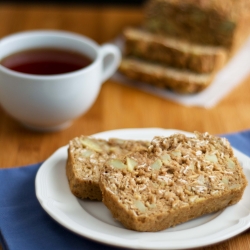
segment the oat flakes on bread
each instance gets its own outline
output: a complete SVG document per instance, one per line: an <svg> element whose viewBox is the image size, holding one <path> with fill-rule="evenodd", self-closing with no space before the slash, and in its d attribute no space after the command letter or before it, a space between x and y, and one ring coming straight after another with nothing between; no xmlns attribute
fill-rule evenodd
<svg viewBox="0 0 250 250"><path fill-rule="evenodd" d="M161 64L149 62L144 60L132 57L124 57L121 62L119 68L120 73L133 80L145 83L161 88L169 89L177 93L182 94L192 94L199 93L210 85L214 78L214 74L200 74L189 71L176 68L169 67Z"/></svg>
<svg viewBox="0 0 250 250"><path fill-rule="evenodd" d="M180 39L175 39L167 36L154 34L145 30L137 28L125 28L123 34L125 42L124 47L124 56L134 56L144 60L165 64L166 66L189 70L194 72L201 73L209 73L214 72L218 70L224 66L227 60L228 56L228 52L225 48L217 46L200 45L184 41Z"/></svg>
<svg viewBox="0 0 250 250"><path fill-rule="evenodd" d="M201 133L195 132L195 136L189 137L182 134L175 134L169 137L155 137L152 141L148 151L138 152L133 153L121 159L112 159L106 162L100 180L100 186L103 196L103 202L111 212L114 218L121 222L126 228L138 231L160 231L206 214L218 211L236 203L240 200L242 196L247 183L241 167L229 143L226 139L213 136L207 133Z"/></svg>
<svg viewBox="0 0 250 250"><path fill-rule="evenodd" d="M130 152L133 152L137 150L146 150L150 142L144 141L124 140L116 138L112 138L108 140L98 139L92 137L86 136L82 136L72 139L69 143L68 152L68 156L66 168L66 173L68 180L71 192L77 197L81 199L85 199L85 198L102 201L102 195L99 186L99 182L100 172L102 167L106 160L112 158L121 157L125 155Z"/></svg>

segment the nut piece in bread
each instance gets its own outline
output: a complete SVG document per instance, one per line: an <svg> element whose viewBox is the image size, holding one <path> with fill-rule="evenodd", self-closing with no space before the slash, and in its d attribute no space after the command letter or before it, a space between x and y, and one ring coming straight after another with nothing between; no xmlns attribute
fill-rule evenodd
<svg viewBox="0 0 250 250"><path fill-rule="evenodd" d="M86 136L81 136L75 138L69 142L68 152L68 156L66 168L66 173L68 180L71 192L77 197L81 199L89 198L89 199L102 201L102 195L100 190L99 185L100 172L102 168L105 161L111 158L121 157L129 153L138 150L147 150L147 147L150 143L146 141L142 141L124 140L120 139L112 138L108 140L98 139Z"/></svg>
<svg viewBox="0 0 250 250"><path fill-rule="evenodd" d="M138 231L159 231L177 225L206 214L218 211L236 203L240 200L242 196L247 183L241 167L229 143L226 139L213 136L207 133L202 134L195 131L195 137L188 137L182 134L175 134L169 137L155 137L152 141L148 151L136 152L126 156L121 159L113 159L106 162L101 175L100 182L100 186L103 196L103 202L111 212L115 219L121 222L126 228Z"/></svg>

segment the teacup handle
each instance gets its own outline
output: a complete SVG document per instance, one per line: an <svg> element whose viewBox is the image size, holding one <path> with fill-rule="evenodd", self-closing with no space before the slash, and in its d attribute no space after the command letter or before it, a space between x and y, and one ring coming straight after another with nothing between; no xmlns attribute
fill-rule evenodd
<svg viewBox="0 0 250 250"><path fill-rule="evenodd" d="M118 47L112 44L105 44L101 46L101 50L103 65L103 72L101 81L103 83L110 77L114 74L118 67L120 63L121 59L121 53Z"/></svg>

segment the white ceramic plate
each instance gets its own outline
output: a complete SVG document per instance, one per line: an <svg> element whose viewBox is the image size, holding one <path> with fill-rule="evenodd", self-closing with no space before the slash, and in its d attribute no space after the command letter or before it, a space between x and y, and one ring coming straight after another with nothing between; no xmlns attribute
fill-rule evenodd
<svg viewBox="0 0 250 250"><path fill-rule="evenodd" d="M125 229L121 224L113 219L109 211L101 202L89 201L82 201L78 199L71 194L66 176L65 169L67 154L67 145L56 151L52 156L43 163L38 172L36 178L36 194L41 205L48 214L63 226L76 233L87 238L103 243L115 246L133 249L185 249L204 246L220 242L238 234L250 227L250 186L247 186L241 201L235 205L228 207L222 211L204 216L185 223L172 228L155 233L145 232L137 232ZM154 128L148 129L126 129L109 131L93 135L97 138L107 139L111 137L116 137L126 139L135 139L150 140L156 135L168 136L176 132L182 132L189 136L193 134L182 131L174 130L167 130ZM235 153L244 169L248 181L250 181L250 159L239 151L235 150Z"/></svg>

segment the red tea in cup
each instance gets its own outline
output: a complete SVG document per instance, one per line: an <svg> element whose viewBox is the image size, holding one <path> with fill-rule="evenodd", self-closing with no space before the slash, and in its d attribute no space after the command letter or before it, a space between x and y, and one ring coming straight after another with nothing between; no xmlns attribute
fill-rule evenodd
<svg viewBox="0 0 250 250"><path fill-rule="evenodd" d="M49 75L62 74L72 72L86 67L92 63L91 59L84 55L80 53L64 49L50 48L36 48L38 49L33 49L21 51L8 56L2 59L0 62L5 67L15 71L28 74L41 75Z"/></svg>

